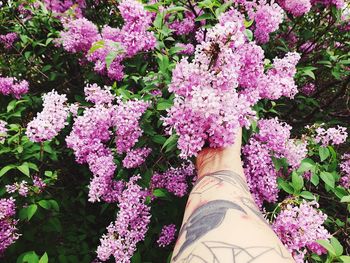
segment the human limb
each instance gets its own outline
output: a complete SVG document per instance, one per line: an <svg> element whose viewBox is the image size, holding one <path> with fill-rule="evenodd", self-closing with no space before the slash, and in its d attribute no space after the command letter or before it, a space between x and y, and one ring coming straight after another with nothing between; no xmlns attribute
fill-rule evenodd
<svg viewBox="0 0 350 263"><path fill-rule="evenodd" d="M265 263L294 262L290 254L283 245L263 217L250 193L246 182L240 157L241 139L241 134L238 134L235 144L223 149L206 149L199 153L197 160L198 179L190 194L186 208L182 227L174 250L172 263L242 263L248 262Z"/></svg>

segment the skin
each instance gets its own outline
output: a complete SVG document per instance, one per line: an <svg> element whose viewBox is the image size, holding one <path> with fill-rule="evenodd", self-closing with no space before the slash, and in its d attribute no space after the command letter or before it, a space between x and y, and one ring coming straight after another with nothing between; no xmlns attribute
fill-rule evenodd
<svg viewBox="0 0 350 263"><path fill-rule="evenodd" d="M243 263L247 262L262 263L275 263L295 262L288 251L283 245L263 217L249 191L244 174L240 155L241 145L241 129L233 146L220 149L205 149L199 153L196 162L198 173L198 179L189 197L185 211L181 230L173 252L172 263Z"/></svg>

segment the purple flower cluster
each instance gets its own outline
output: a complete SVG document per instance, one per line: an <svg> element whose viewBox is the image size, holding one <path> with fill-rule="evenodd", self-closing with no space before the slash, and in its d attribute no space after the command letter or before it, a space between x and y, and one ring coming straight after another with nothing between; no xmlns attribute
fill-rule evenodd
<svg viewBox="0 0 350 263"><path fill-rule="evenodd" d="M74 13L74 15L78 17L82 17L82 12L86 5L85 0L45 0L43 1L47 9L52 11L60 15L64 13L69 9L73 9Z"/></svg>
<svg viewBox="0 0 350 263"><path fill-rule="evenodd" d="M141 51L147 51L155 48L156 40L152 32L147 31L152 22L152 15L144 9L143 5L139 1L133 0L122 0L118 7L120 11L121 15L124 20L124 24L122 28L114 28L107 26L103 27L101 34L99 34L97 27L85 18L69 21L65 26L65 31L61 33L60 42L62 42L63 48L69 52L75 53L78 52L83 52L89 61L94 63L94 70L99 73L105 75L114 80L121 80L123 77L123 68L122 61L126 58L131 57ZM112 53L114 57L108 67L106 61ZM94 51L87 52L93 47Z"/></svg>
<svg viewBox="0 0 350 263"><path fill-rule="evenodd" d="M312 6L310 0L279 0L278 2L281 7L286 11L292 14L292 15L296 17L301 16L309 12Z"/></svg>
<svg viewBox="0 0 350 263"><path fill-rule="evenodd" d="M192 11L186 11L184 14L184 18L182 19L177 19L169 23L169 28L173 30L176 35L185 35L190 33L194 31L195 27L195 16Z"/></svg>
<svg viewBox="0 0 350 263"><path fill-rule="evenodd" d="M342 155L342 160L343 160L340 165L340 168L342 176L340 179L340 186L341 184L344 188L349 189L350 187L350 155L349 153Z"/></svg>
<svg viewBox="0 0 350 263"><path fill-rule="evenodd" d="M166 172L162 173L155 173L151 180L151 188L164 188L168 190L168 192L173 193L175 196L182 197L188 193L188 181L194 177L194 166L191 162L187 164L184 164L180 167L176 168L170 167Z"/></svg>
<svg viewBox="0 0 350 263"><path fill-rule="evenodd" d="M278 215L272 225L272 227L280 239L292 254L297 263L304 263L304 257L308 249L312 252L316 253L320 255L327 252L324 248L315 241L319 239L329 239L331 236L327 230L322 225L328 216L316 209L318 205L317 201L309 202L303 201L299 206L295 206L288 204Z"/></svg>
<svg viewBox="0 0 350 263"><path fill-rule="evenodd" d="M313 83L309 83L305 84L301 89L301 92L308 96L310 96L315 92L316 88L315 84Z"/></svg>
<svg viewBox="0 0 350 263"><path fill-rule="evenodd" d="M162 120L170 133L173 129L179 137L178 142L178 147L181 151L180 157L185 158L195 155L201 150L205 143L209 142L209 147L224 147L232 144L238 127L248 126L255 113L251 108L260 98L278 99L282 96L293 98L298 91L293 78L296 72L296 65L300 57L297 53L289 53L283 58L276 58L271 69L264 73L264 51L253 42L249 43L244 34L245 29L242 16L236 10L231 10L220 17L220 23L208 30L205 41L197 45L194 60L190 62L184 58L178 63L173 71L173 77L168 91L175 93L174 105L168 111L168 115Z"/></svg>
<svg viewBox="0 0 350 263"><path fill-rule="evenodd" d="M272 2L271 4L266 4L263 0L254 15L253 19L255 20L255 28L254 35L258 42L263 44L269 42L269 34L275 31L279 28L279 25L283 22L283 18L284 14L283 9L276 3Z"/></svg>
<svg viewBox="0 0 350 263"><path fill-rule="evenodd" d="M48 93L43 95L43 108L42 112L38 113L36 117L32 121L28 123L27 127L26 134L31 141L36 142L41 142L49 140L57 136L58 132L64 128L67 123L66 121L68 116L69 110L68 106L66 104L67 100L66 95L62 95L58 94L55 90Z"/></svg>
<svg viewBox="0 0 350 263"><path fill-rule="evenodd" d="M334 145L338 145L343 143L346 141L348 134L346 130L348 130L346 128L338 125L336 128L332 127L333 128L326 129L322 127L317 128L316 131L315 141L322 144L322 146Z"/></svg>
<svg viewBox="0 0 350 263"><path fill-rule="evenodd" d="M85 91L86 99L97 104L92 107L85 109L83 115L76 117L70 134L66 139L67 146L73 150L78 163L87 163L93 175L89 188L89 201L93 202L100 201L101 197L104 201L111 202L115 202L120 194L122 183L113 181L114 173L116 169L113 154L106 144L111 139L112 133L112 128L115 128L117 150L120 154L129 151L134 146L142 132L138 121L147 108L149 104L145 102L136 100L132 100L124 102L118 97L116 105L111 104L115 98L110 92L110 88L106 87L103 89L95 84L85 86ZM134 156L134 161L138 158Z"/></svg>
<svg viewBox="0 0 350 263"><path fill-rule="evenodd" d="M101 244L97 249L98 258L102 261L106 261L113 255L115 259L115 262L129 263L132 256L136 250L136 246L138 242L144 239L149 225L151 216L150 213L150 209L145 203L147 192L142 189L136 182L141 176L133 176L126 185L126 189L122 193L118 199L119 203L119 211L115 222L110 224L107 228L107 234L104 234L100 240Z"/></svg>
<svg viewBox="0 0 350 263"><path fill-rule="evenodd" d="M194 53L195 49L195 47L191 44L190 43L186 44L181 43L177 43L176 46L177 47L182 49L183 50L179 51L180 54L191 55Z"/></svg>
<svg viewBox="0 0 350 263"><path fill-rule="evenodd" d="M142 148L134 149L127 152L126 156L125 157L122 162L123 166L126 168L136 168L138 167L145 162L145 160L152 150L150 148L144 147Z"/></svg>
<svg viewBox="0 0 350 263"><path fill-rule="evenodd" d="M7 133L8 129L6 128L7 122L2 120L0 120L0 143L4 143L5 141L6 136L7 138Z"/></svg>
<svg viewBox="0 0 350 263"><path fill-rule="evenodd" d="M16 99L20 99L22 95L26 94L28 92L29 88L29 83L25 80L20 81L15 78L11 77L0 77L0 93L4 95L8 95L12 94Z"/></svg>
<svg viewBox="0 0 350 263"><path fill-rule="evenodd" d="M3 255L4 251L13 243L19 238L19 234L17 234L17 229L16 227L17 221L12 218L15 214L15 200L12 198L3 198L1 199L0 200L0 242L0 256Z"/></svg>
<svg viewBox="0 0 350 263"><path fill-rule="evenodd" d="M345 5L345 1L343 0L311 0L311 2L313 5L317 4L321 4L326 6L330 6L334 5L337 9L340 9L344 7Z"/></svg>
<svg viewBox="0 0 350 263"><path fill-rule="evenodd" d="M169 245L174 241L176 232L176 226L173 224L169 224L171 225L166 225L162 228L161 232L157 241L159 247L164 247Z"/></svg>
<svg viewBox="0 0 350 263"><path fill-rule="evenodd" d="M13 44L18 38L18 37L17 33L12 32L4 35L0 35L0 43L4 45L5 49L10 49L13 45Z"/></svg>
<svg viewBox="0 0 350 263"><path fill-rule="evenodd" d="M22 181L19 183L17 182L11 185L6 185L6 191L9 193L13 193L17 191L18 191L18 194L25 197L28 195L29 189L29 188L26 181Z"/></svg>
<svg viewBox="0 0 350 263"><path fill-rule="evenodd" d="M293 168L298 168L302 160L306 157L307 151L307 143L294 139L290 139L290 134L291 126L285 123L279 122L276 117L275 119L263 119L258 121L259 133L255 134L243 148L244 162L244 170L250 190L258 206L261 207L264 201L271 202L275 202L277 199L279 190L278 189L277 181L278 173L273 164L272 157L279 158L286 158L289 165Z"/></svg>

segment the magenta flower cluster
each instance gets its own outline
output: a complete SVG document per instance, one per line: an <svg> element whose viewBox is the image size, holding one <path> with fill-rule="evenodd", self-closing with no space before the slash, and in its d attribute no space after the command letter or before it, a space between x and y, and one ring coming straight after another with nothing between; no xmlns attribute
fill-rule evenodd
<svg viewBox="0 0 350 263"><path fill-rule="evenodd" d="M188 182L193 180L195 173L195 169L193 164L190 162L187 164L182 164L182 166L176 168L170 167L166 172L162 173L155 173L151 180L151 188L155 189L156 188L162 188L167 189L168 192L172 193L176 196L181 197L185 196L188 192Z"/></svg>
<svg viewBox="0 0 350 263"><path fill-rule="evenodd" d="M308 202L304 201L298 206L296 206L289 204L279 213L272 225L273 229L280 239L292 254L297 263L304 263L304 257L308 250L319 255L323 254L327 252L323 247L315 241L319 239L329 239L331 236L328 231L324 228L323 224L327 217L327 216L317 209L319 205L316 201Z"/></svg>
<svg viewBox="0 0 350 263"><path fill-rule="evenodd" d="M61 95L57 93L57 91L53 90L48 93L43 95L43 109L32 121L28 123L27 127L26 134L31 141L36 142L41 142L49 140L57 136L58 132L63 129L67 123L66 121L68 116L69 110L66 104L67 100L66 95Z"/></svg>
<svg viewBox="0 0 350 263"><path fill-rule="evenodd" d="M13 77L0 77L0 94L7 95L13 95L16 99L20 99L22 95L26 94L28 92L29 88L29 84L26 80L22 80L20 81Z"/></svg>
<svg viewBox="0 0 350 263"><path fill-rule="evenodd" d="M244 156L244 170L248 185L253 196L258 206L261 207L264 201L271 202L277 201L278 193L279 192L277 182L278 173L275 168L273 162L272 157L279 158L286 158L289 165L293 168L298 168L301 162L301 160L305 158L307 153L307 144L302 141L294 139L290 139L290 134L291 126L285 123L279 122L276 117L275 119L263 119L258 121L259 132L250 138L249 143L244 146L242 151Z"/></svg>
<svg viewBox="0 0 350 263"><path fill-rule="evenodd" d="M103 261L107 260L113 255L115 259L115 262L129 263L132 256L136 250L137 243L144 239L149 225L151 216L150 213L150 209L145 203L147 192L142 189L136 182L141 176L133 176L126 185L126 189L123 191L118 199L119 203L119 211L115 222L110 224L107 228L107 234L104 234L100 240L101 244L97 249L98 258Z"/></svg>
<svg viewBox="0 0 350 263"><path fill-rule="evenodd" d="M309 12L312 6L311 1L309 0L279 0L278 3L284 10L292 14L293 16L298 17L303 15Z"/></svg>
<svg viewBox="0 0 350 263"><path fill-rule="evenodd" d="M114 173L116 168L112 151L108 148L106 144L111 138L113 134L112 129L115 129L117 153L121 154L127 152L135 145L142 133L139 123L140 118L150 104L146 102L135 100L131 100L124 102L119 98L115 98L112 94L109 87L102 88L95 84L88 84L84 88L86 99L96 104L92 107L86 108L83 115L76 117L70 135L66 137L67 146L73 150L78 163L87 163L93 175L89 188L89 201L93 202L103 200L109 202L116 202L121 192L122 183L113 181ZM140 156L134 156L127 165L132 161L139 162ZM117 100L117 104L113 106L113 100Z"/></svg>
<svg viewBox="0 0 350 263"><path fill-rule="evenodd" d="M157 241L159 247L164 247L169 245L174 241L176 232L176 226L173 224L169 224L171 225L166 225L162 228L161 232Z"/></svg>
<svg viewBox="0 0 350 263"><path fill-rule="evenodd" d="M0 120L0 143L4 143L7 136L7 132L8 130L6 126L7 126L7 122L2 120Z"/></svg>
<svg viewBox="0 0 350 263"><path fill-rule="evenodd" d="M322 127L317 128L316 130L315 141L318 143L320 143L325 147L329 145L338 145L343 143L346 141L348 134L345 127L339 126L339 124L336 128L334 127L326 129Z"/></svg>
<svg viewBox="0 0 350 263"><path fill-rule="evenodd" d="M151 149L147 147L142 147L144 148L131 149L133 150L128 151L125 157L122 162L123 166L126 168L136 168L138 167L145 162L145 160L152 150Z"/></svg>
<svg viewBox="0 0 350 263"><path fill-rule="evenodd" d="M178 137L178 147L181 151L180 157L186 158L197 154L208 141L210 147L224 147L232 144L238 127L249 125L249 120L255 117L255 112L250 108L261 98L277 99L283 96L293 98L297 91L293 78L296 72L296 65L300 57L297 53L289 53L282 59L276 58L270 70L265 74L263 65L264 55L262 49L253 42L249 43L244 33L245 29L242 16L236 11L232 10L220 16L220 23L207 31L206 40L197 46L194 59L191 63L186 59L182 59L175 67L171 84L169 86L169 91L175 93L174 105L168 111L168 115L164 119L164 125L168 127L169 134L174 129ZM238 90L239 86L244 89Z"/></svg>
<svg viewBox="0 0 350 263"><path fill-rule="evenodd" d="M1 199L0 200L0 242L0 256L3 255L4 251L13 243L19 238L19 234L17 232L17 227L16 229L17 222L18 221L12 218L15 214L15 200L12 198L3 198Z"/></svg>
<svg viewBox="0 0 350 263"><path fill-rule="evenodd" d="M11 32L9 33L4 35L0 35L0 43L3 44L4 48L7 49L13 48L12 47L14 43L18 38L17 32L16 34L15 32Z"/></svg>
<svg viewBox="0 0 350 263"><path fill-rule="evenodd" d="M99 73L105 75L114 80L121 80L123 77L123 68L122 61L126 58L132 57L139 52L151 50L155 47L156 40L152 32L147 31L151 24L152 20L152 15L144 9L143 5L139 1L133 0L124 0L120 2L118 7L121 15L124 20L124 24L122 28L113 28L108 26L104 26L100 35L96 25L84 18L69 21L65 26L65 30L61 32L61 36L59 40L62 44L64 49L71 53L82 52L86 55L88 60L94 63L94 70ZM113 57L108 66L106 61L113 53Z"/></svg>
<svg viewBox="0 0 350 263"><path fill-rule="evenodd" d="M349 153L342 155L342 161L340 165L340 168L342 176L341 175L340 182L340 186L341 184L344 188L349 189L350 187L350 155Z"/></svg>

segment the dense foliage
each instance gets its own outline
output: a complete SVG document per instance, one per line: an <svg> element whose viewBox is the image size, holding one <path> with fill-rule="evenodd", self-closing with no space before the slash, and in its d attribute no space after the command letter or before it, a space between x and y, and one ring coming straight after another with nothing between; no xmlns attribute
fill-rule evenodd
<svg viewBox="0 0 350 263"><path fill-rule="evenodd" d="M350 146L348 135L350 124L350 3L342 0L260 0L149 1L127 0L8 0L0 3L0 262L52 263L101 262L170 262L173 245L180 227L186 201L196 176L193 159L203 147L224 147L233 143L238 128L243 126L243 142L242 155L246 178L257 204L276 233L298 262L350 262Z"/></svg>

